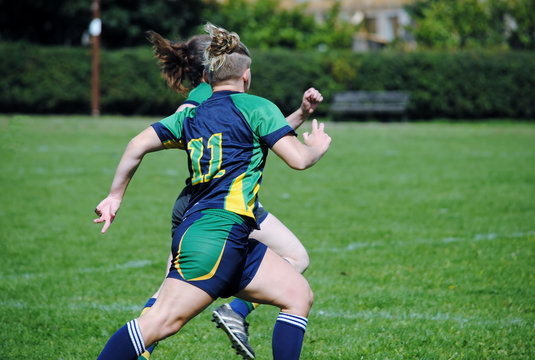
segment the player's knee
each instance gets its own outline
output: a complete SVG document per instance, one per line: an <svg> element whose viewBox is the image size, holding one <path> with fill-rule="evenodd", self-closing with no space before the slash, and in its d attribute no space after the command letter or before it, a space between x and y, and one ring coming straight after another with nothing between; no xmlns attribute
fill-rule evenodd
<svg viewBox="0 0 535 360"><path fill-rule="evenodd" d="M141 317L139 320L143 325L143 332L144 340L150 343L161 340L177 333L183 326L186 322L186 319L178 315L162 311L149 311L146 315Z"/></svg>
<svg viewBox="0 0 535 360"><path fill-rule="evenodd" d="M291 289L288 298L288 308L292 313L297 314L303 316L308 316L309 311L312 306L314 299L314 295L308 283L305 278L301 276L298 284L294 284Z"/></svg>
<svg viewBox="0 0 535 360"><path fill-rule="evenodd" d="M302 274L305 272L309 265L309 257L307 252L305 251L303 251L303 252L299 254L299 256L296 261L295 267L298 272Z"/></svg>
<svg viewBox="0 0 535 360"><path fill-rule="evenodd" d="M167 337L176 334L182 328L185 323L186 322L181 319L175 319L168 322L167 323L163 328L163 332L165 332L165 336L163 337Z"/></svg>
<svg viewBox="0 0 535 360"><path fill-rule="evenodd" d="M159 329L159 338L162 339L166 338L175 334L180 331L180 330L184 325L186 323L185 319L184 319L180 317L175 317L171 316L163 321L160 325L158 331Z"/></svg>
<svg viewBox="0 0 535 360"><path fill-rule="evenodd" d="M314 299L314 295L312 290L308 284L308 281L306 287L303 291L303 295L299 304L300 313L301 311L304 315L302 316L308 316L308 314L313 304Z"/></svg>
<svg viewBox="0 0 535 360"><path fill-rule="evenodd" d="M309 265L309 258L308 254L304 248L301 249L296 251L293 251L291 256L284 257L292 266L297 272L301 274L305 272Z"/></svg>

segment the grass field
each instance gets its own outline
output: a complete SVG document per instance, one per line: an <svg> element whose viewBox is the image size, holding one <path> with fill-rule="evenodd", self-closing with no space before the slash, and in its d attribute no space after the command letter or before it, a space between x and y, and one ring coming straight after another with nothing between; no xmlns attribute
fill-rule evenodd
<svg viewBox="0 0 535 360"><path fill-rule="evenodd" d="M289 169L273 153L269 158L260 197L264 205L297 234L309 251L311 264L306 276L316 294L301 359L535 359L535 124L497 123L366 124L328 123L326 128L334 140L328 154L316 167L300 173ZM133 180L116 221L104 236L92 222L94 206L107 194L116 164L129 139L156 119L68 117L0 116L1 141L0 274L0 358L5 359L95 359L111 333L138 314L144 303L161 282L169 249L170 210L187 174L184 154L173 150L148 155ZM222 303L220 299L173 337L162 342L153 359L237 359L225 335L210 322L211 310ZM271 358L271 334L277 310L263 305L249 317L252 344L259 360Z"/></svg>

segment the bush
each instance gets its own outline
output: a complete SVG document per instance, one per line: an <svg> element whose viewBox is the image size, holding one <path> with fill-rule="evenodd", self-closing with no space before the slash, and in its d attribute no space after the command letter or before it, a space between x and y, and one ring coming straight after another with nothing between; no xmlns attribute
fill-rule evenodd
<svg viewBox="0 0 535 360"><path fill-rule="evenodd" d="M88 113L90 108L91 89L90 76L91 72L90 55L87 49L52 48L33 46L22 44L2 44L0 48L0 70L2 74L0 78L0 112L42 113L56 112L61 113Z"/></svg>
<svg viewBox="0 0 535 360"><path fill-rule="evenodd" d="M535 112L535 54L528 52L434 52L400 53L387 51L359 54L343 51L320 52L314 51L293 51L281 49L252 50L253 63L252 93L269 98L277 104L286 115L299 107L303 91L312 86L323 92L325 100L318 110L319 116L328 115L330 99L335 92L346 90L403 90L411 93L408 115L411 119L427 119L439 117L471 119L500 117L534 119ZM0 70L3 75L0 79L0 113L90 113L91 95L91 50L86 48L40 47L22 44L0 44ZM101 114L131 114L164 116L174 111L184 97L169 90L160 74L148 45L142 48L130 48L113 51L101 50Z"/></svg>
<svg viewBox="0 0 535 360"><path fill-rule="evenodd" d="M359 76L353 87L357 89L378 90L405 90L411 93L411 101L409 107L409 117L425 119L435 117L460 118L483 118L502 117L533 118L535 114L535 104L528 99L535 99L533 84L535 80L535 55L530 53L488 53L478 52L428 53L387 54L374 58L368 56L363 62L360 73L367 76Z"/></svg>
<svg viewBox="0 0 535 360"><path fill-rule="evenodd" d="M86 48L54 47L43 47L20 44L0 44L0 70L3 75L0 79L0 113L73 113L78 114L91 112L91 50ZM159 73L149 47L110 51L101 50L100 65L100 83L101 113L114 114L133 114L160 115L173 112L184 97L169 90Z"/></svg>

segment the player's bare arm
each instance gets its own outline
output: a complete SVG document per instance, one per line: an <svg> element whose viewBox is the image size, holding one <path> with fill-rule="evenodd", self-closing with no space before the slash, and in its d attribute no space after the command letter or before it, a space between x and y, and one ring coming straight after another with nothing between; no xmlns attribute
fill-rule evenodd
<svg viewBox="0 0 535 360"><path fill-rule="evenodd" d="M104 223L100 233L105 233L113 221L119 209L128 185L131 179L135 173L145 154L156 151L165 149L164 148L158 136L152 127L148 127L130 141L123 154L115 173L110 190L109 195L96 206L95 212L100 218L94 219L94 223Z"/></svg>
<svg viewBox="0 0 535 360"><path fill-rule="evenodd" d="M324 124L314 119L312 122L312 129L311 134L307 132L303 134L304 143L301 143L294 135L286 135L274 144L272 150L289 165L292 169L303 170L312 166L325 154L329 147L331 142L330 136L324 132Z"/></svg>

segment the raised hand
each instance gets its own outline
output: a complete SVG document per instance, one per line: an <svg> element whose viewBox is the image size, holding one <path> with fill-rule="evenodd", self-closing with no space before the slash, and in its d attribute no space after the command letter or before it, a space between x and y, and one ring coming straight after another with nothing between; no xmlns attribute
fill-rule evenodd
<svg viewBox="0 0 535 360"><path fill-rule="evenodd" d="M100 223L104 222L104 225L101 230L101 233L105 233L113 221L119 209L121 204L121 200L110 196L108 196L103 200L99 203L95 209L95 213L100 217L92 221L95 223Z"/></svg>
<svg viewBox="0 0 535 360"><path fill-rule="evenodd" d="M310 88L304 93L301 108L303 114L311 114L314 112L318 105L320 103L323 101L323 97L319 91L314 88Z"/></svg>
<svg viewBox="0 0 535 360"><path fill-rule="evenodd" d="M315 119L313 119L312 124L312 129L311 133L307 132L303 133L303 138L305 145L316 148L323 154L327 151L330 145L332 139L328 134L324 132L324 123L320 123Z"/></svg>

